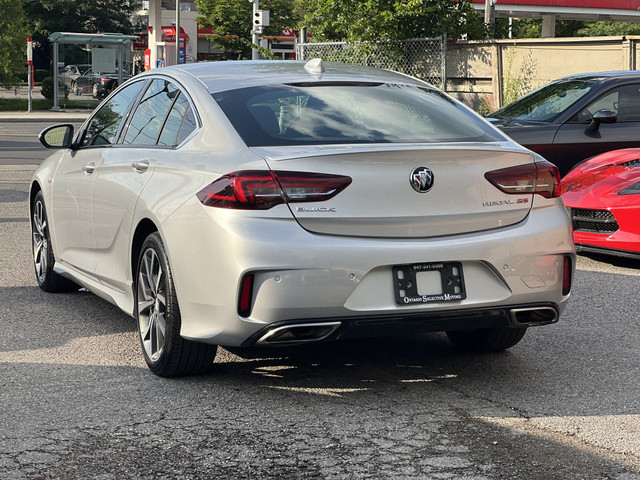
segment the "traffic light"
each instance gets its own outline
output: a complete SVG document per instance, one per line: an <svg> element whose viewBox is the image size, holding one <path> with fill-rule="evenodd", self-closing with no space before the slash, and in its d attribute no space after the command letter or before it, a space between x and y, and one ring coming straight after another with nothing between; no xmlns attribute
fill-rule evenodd
<svg viewBox="0 0 640 480"><path fill-rule="evenodd" d="M253 22L255 27L260 27L269 26L269 10L258 10L254 11L254 17Z"/></svg>

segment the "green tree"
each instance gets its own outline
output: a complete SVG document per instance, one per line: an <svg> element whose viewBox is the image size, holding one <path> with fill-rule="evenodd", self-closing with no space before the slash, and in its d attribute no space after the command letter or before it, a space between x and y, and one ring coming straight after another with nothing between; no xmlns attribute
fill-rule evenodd
<svg viewBox="0 0 640 480"><path fill-rule="evenodd" d="M30 0L24 3L24 8L28 28L33 34L35 50L34 55L34 62L37 68L50 68L51 50L48 40L49 35L54 32L67 32L90 33L112 32L128 34L133 32L132 14L137 10L138 2L127 0Z"/></svg>
<svg viewBox="0 0 640 480"><path fill-rule="evenodd" d="M601 21L599 22L584 22L583 27L576 31L576 36L610 36L633 35L640 35L640 24L621 22L611 22Z"/></svg>
<svg viewBox="0 0 640 480"><path fill-rule="evenodd" d="M247 0L196 0L199 14L198 21L201 26L214 28L214 34L209 37L225 50L247 54L251 48L251 37L253 4ZM291 0L261 0L259 4L261 10L270 10L270 26L265 27L263 35L270 36L279 35L284 28L292 28L296 26L298 21L298 16Z"/></svg>
<svg viewBox="0 0 640 480"><path fill-rule="evenodd" d="M21 0L0 0L0 86L7 88L15 87L24 77L27 71L25 54L26 50L26 40L27 36L24 23L24 14Z"/></svg>
<svg viewBox="0 0 640 480"><path fill-rule="evenodd" d="M486 35L483 21L469 0L298 0L299 7L305 12L303 22L309 28L309 32L322 41L331 40L363 41L394 40L411 38L440 36L444 33L455 38L466 35L470 38L482 38Z"/></svg>

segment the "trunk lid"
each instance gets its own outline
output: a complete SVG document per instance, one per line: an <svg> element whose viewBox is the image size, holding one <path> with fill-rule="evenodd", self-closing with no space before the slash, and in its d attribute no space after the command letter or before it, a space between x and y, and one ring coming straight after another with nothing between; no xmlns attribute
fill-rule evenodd
<svg viewBox="0 0 640 480"><path fill-rule="evenodd" d="M289 203L289 207L299 224L308 231L321 234L397 238L431 237L460 234L504 227L519 222L527 216L532 204L532 194L509 195L502 192L484 178L485 172L534 162L530 152L494 144L490 146L463 146L459 145L400 146L310 147L253 147L254 151L263 157L273 171L300 171L350 176L354 181L343 191L325 202ZM430 174L415 171L424 166L432 172L433 186L424 193L415 190L410 183L415 180L425 182Z"/></svg>

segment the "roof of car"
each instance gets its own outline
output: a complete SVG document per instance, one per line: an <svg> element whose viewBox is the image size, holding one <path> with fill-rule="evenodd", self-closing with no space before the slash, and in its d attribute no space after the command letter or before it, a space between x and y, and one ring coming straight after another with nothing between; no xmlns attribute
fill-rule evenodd
<svg viewBox="0 0 640 480"><path fill-rule="evenodd" d="M599 79L606 80L615 79L636 78L640 78L640 71L621 70L623 71L613 71L595 72L583 73L571 75L558 79L558 81L564 81L574 79Z"/></svg>
<svg viewBox="0 0 640 480"><path fill-rule="evenodd" d="M168 67L163 71L176 73L178 69L195 77L203 83L211 93L246 87L257 86L268 84L296 83L337 81L346 82L370 82L374 81L410 84L424 86L425 82L409 76L387 70L363 66L337 63L324 63L325 72L316 74L307 72L304 67L308 62L291 60L281 61L267 60L265 61L241 61L207 62Z"/></svg>

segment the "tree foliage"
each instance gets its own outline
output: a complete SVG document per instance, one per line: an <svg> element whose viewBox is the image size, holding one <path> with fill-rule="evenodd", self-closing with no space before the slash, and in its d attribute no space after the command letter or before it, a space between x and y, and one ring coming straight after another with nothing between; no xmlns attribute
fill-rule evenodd
<svg viewBox="0 0 640 480"><path fill-rule="evenodd" d="M623 22L613 22L602 21L598 22L583 22L582 28L578 29L575 35L584 37L591 36L611 36L634 35L640 35L640 24Z"/></svg>
<svg viewBox="0 0 640 480"><path fill-rule="evenodd" d="M623 22L613 22L601 21L593 22L569 20L556 20L555 27L555 37L588 37L609 36L640 35L640 24ZM525 19L515 20L514 18L511 29L513 38L536 38L540 37L542 28L542 19ZM495 38L507 38L509 28L507 19L503 18L496 20L494 31Z"/></svg>
<svg viewBox="0 0 640 480"><path fill-rule="evenodd" d="M228 51L247 53L250 49L252 22L253 3L247 0L196 0L199 14L198 21L202 27L213 27L214 33L209 38ZM292 0L261 0L259 4L260 10L270 10L270 25L264 28L263 36L278 35L286 28L294 28L299 20Z"/></svg>
<svg viewBox="0 0 640 480"><path fill-rule="evenodd" d="M22 80L27 71L25 54L26 50L26 40L27 36L24 24L24 15L21 1L17 0L0 0L0 86L7 88L15 86L18 82Z"/></svg>
<svg viewBox="0 0 640 480"><path fill-rule="evenodd" d="M24 7L29 31L31 31L36 49L34 53L34 62L38 68L50 68L50 46L47 39L51 33L58 32L96 33L112 32L128 34L133 32L132 14L137 10L137 2L126 0L25 0Z"/></svg>
<svg viewBox="0 0 640 480"><path fill-rule="evenodd" d="M333 40L362 41L395 40L413 38L435 37L446 33L449 37L458 38L465 35L469 38L483 38L485 34L483 20L475 10L470 0L298 0L298 4L305 13L303 23L308 26L309 32L322 41Z"/></svg>

